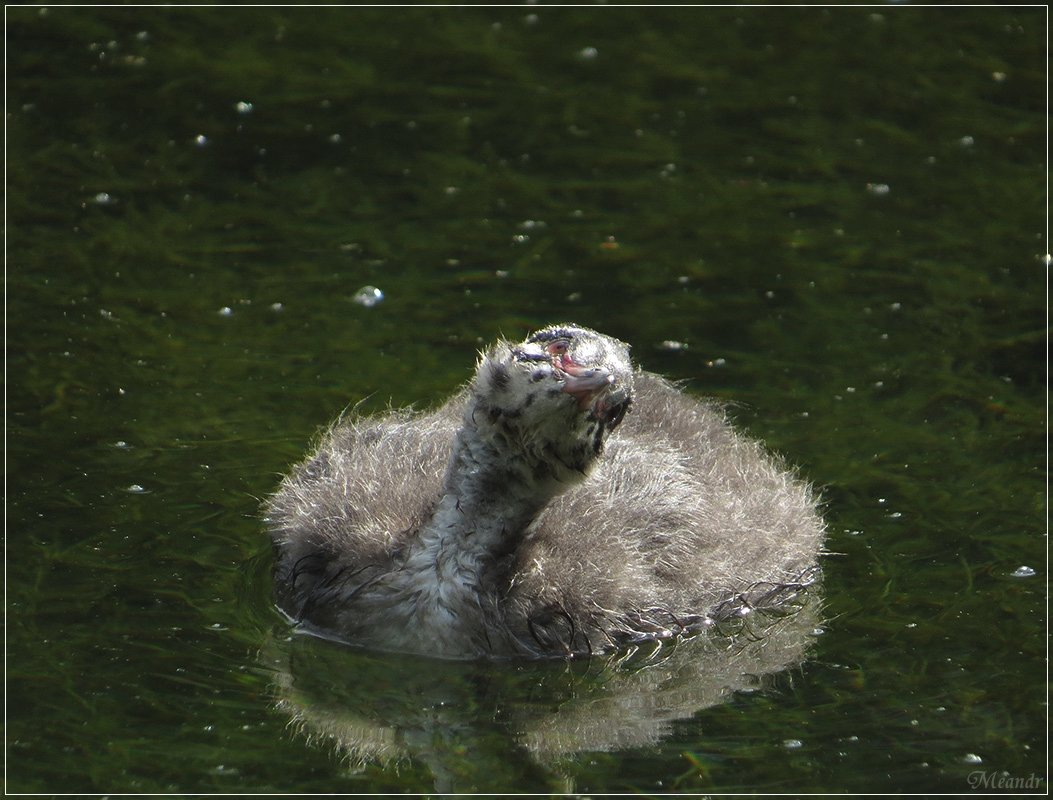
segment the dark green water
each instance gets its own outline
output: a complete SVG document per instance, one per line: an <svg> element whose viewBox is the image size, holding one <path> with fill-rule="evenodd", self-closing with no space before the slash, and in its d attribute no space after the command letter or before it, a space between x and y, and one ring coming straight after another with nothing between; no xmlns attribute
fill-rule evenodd
<svg viewBox="0 0 1053 800"><path fill-rule="evenodd" d="M1045 193L1045 9L912 7L881 8L469 9L7 8L7 789L12 792L741 791L972 792L979 777L1046 791ZM467 378L480 343L566 319L631 341L638 362L732 403L735 418L822 487L830 532L821 624L804 652L790 652L753 685L717 696L708 683L726 665L720 641L677 652L657 671L584 664L489 667L376 656L288 634L269 602L269 553L258 504L329 418L366 396L365 410L437 402ZM351 300L362 285L381 287L386 299L370 309Z"/></svg>

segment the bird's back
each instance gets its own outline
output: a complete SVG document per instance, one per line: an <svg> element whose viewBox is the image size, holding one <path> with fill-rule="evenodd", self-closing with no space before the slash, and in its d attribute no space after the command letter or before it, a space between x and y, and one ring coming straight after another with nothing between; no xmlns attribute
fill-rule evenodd
<svg viewBox="0 0 1053 800"><path fill-rule="evenodd" d="M560 496L541 514L518 554L509 606L518 610L515 626L531 631L530 617L549 619L562 637L570 636L568 616L578 628L589 618L619 639L664 629L676 631L686 620L718 614L722 605L798 583L815 564L824 531L811 491L757 443L734 432L717 406L697 401L656 375L638 372L633 411L608 442L606 451L587 480Z"/></svg>

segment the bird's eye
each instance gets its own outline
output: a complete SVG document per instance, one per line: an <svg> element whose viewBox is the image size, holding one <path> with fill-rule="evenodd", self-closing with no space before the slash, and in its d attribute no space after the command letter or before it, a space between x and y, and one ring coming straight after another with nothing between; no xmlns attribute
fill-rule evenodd
<svg viewBox="0 0 1053 800"><path fill-rule="evenodd" d="M569 345L568 340L556 340L546 345L545 350L551 355L562 355L567 352Z"/></svg>
<svg viewBox="0 0 1053 800"><path fill-rule="evenodd" d="M609 430L613 430L620 424L631 404L631 400L627 399L609 408L607 424Z"/></svg>

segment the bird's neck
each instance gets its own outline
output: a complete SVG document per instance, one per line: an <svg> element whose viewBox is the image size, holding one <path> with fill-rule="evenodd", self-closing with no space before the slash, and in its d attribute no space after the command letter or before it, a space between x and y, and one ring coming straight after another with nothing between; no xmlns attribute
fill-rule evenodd
<svg viewBox="0 0 1053 800"><path fill-rule="evenodd" d="M408 587L418 594L417 613L437 617L432 623L453 627L479 609L501 559L515 550L533 520L561 487L550 477L538 478L539 469L493 430L477 424L469 411L457 435L445 477L443 494L428 522L421 529L407 553L403 573Z"/></svg>
<svg viewBox="0 0 1053 800"><path fill-rule="evenodd" d="M480 567L487 566L486 562L513 549L531 522L561 487L545 471L541 470L508 441L485 424L477 424L469 412L457 435L444 481L443 495L429 522L420 532L420 543L424 548L437 546L457 552L462 563L479 562Z"/></svg>

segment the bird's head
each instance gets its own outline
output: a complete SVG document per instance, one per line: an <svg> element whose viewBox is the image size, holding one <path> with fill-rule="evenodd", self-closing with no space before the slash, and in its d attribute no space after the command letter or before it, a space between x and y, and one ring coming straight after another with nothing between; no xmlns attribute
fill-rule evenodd
<svg viewBox="0 0 1053 800"><path fill-rule="evenodd" d="M582 476L601 451L610 432L618 426L632 403L633 373L627 345L613 338L571 323L545 327L518 344L500 341L481 356L472 388L474 406L471 412L480 432L490 437L499 449L522 455L540 471L547 470L560 481Z"/></svg>

